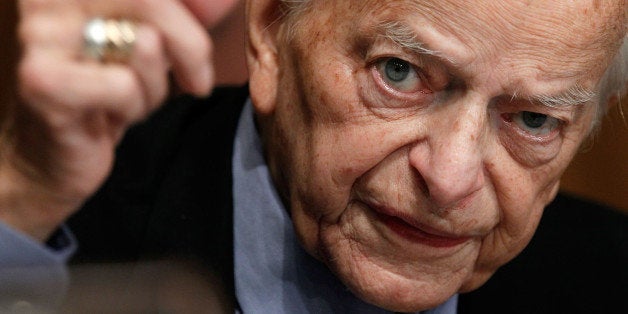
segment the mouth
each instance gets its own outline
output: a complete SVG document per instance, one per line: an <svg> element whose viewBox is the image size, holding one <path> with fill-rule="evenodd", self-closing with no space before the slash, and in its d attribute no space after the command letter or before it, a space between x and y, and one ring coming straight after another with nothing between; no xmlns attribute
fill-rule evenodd
<svg viewBox="0 0 628 314"><path fill-rule="evenodd" d="M394 233L408 241L425 245L436 248L451 248L465 243L473 238L469 236L461 236L439 231L421 224L407 217L403 217L401 214L397 213L392 209L384 207L379 207L368 205L376 214L379 221L380 221Z"/></svg>

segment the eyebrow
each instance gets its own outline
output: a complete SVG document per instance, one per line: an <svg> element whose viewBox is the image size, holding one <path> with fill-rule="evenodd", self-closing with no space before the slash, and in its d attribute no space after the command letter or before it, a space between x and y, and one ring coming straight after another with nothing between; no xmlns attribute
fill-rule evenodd
<svg viewBox="0 0 628 314"><path fill-rule="evenodd" d="M527 97L529 101L536 102L548 107L555 108L573 107L582 105L592 101L597 97L597 93L584 88L580 85L576 84L563 93L552 95L536 95ZM516 94L512 96L516 99Z"/></svg>
<svg viewBox="0 0 628 314"><path fill-rule="evenodd" d="M412 52L417 54L433 56L455 66L457 63L443 54L442 52L428 48L426 44L419 39L415 31L409 26L399 21L385 21L376 25L376 29L381 36ZM554 95L546 94L536 95L525 97L531 102L535 102L551 108L561 108L579 106L587 103L593 100L597 97L597 93L584 88L581 85L577 84L562 93ZM515 92L512 97L513 99L518 98L518 94Z"/></svg>
<svg viewBox="0 0 628 314"><path fill-rule="evenodd" d="M428 55L434 56L446 61L451 64L455 64L455 62L446 56L440 51L429 49L425 43L420 40L414 30L409 26L398 21L387 21L378 24L376 28L383 37L397 44L403 48L411 51L417 54Z"/></svg>

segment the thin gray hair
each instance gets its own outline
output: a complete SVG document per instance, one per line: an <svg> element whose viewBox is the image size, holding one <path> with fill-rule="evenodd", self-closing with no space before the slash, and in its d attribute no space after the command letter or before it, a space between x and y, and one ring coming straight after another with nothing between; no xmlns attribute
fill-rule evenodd
<svg viewBox="0 0 628 314"><path fill-rule="evenodd" d="M299 18L311 5L312 1L308 0L281 0L280 8L282 17L290 23L292 28L296 27L296 22L297 24Z"/></svg>
<svg viewBox="0 0 628 314"><path fill-rule="evenodd" d="M614 99L619 103L621 103L621 98L626 95L628 87L628 35L624 35L622 44L613 60L604 73L599 84L599 96L598 100L602 107L600 115L604 115L608 109L609 102Z"/></svg>

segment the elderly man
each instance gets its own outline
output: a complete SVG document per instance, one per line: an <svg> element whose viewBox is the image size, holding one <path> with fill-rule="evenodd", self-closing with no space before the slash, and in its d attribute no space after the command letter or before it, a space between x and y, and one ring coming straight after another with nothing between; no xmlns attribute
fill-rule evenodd
<svg viewBox="0 0 628 314"><path fill-rule="evenodd" d="M238 312L381 312L388 311L449 313L473 311L474 300L457 294L478 289L503 265L519 254L532 238L545 207L556 197L561 174L600 119L609 103L626 88L626 1L449 1L387 0L375 1L253 0L247 2L249 90L216 90L210 99L174 98L144 123L130 130L120 147L112 176L68 224L80 243L78 260L127 260L173 256L199 259L218 275ZM155 1L107 1L105 6L93 1L21 1L24 56L20 70L24 106L18 108L2 166L3 219L7 227L48 243L48 249L67 253L68 230L58 228L94 192L109 173L115 145L126 127L150 113L166 94L169 68L184 91L203 94L211 81L203 55L208 47L193 50L200 31L187 15L191 12L205 21L202 2ZM596 213L597 222L613 222L615 235L599 234L597 245L608 245L596 259L618 277L614 287L598 287L609 278L572 273L563 288L590 286L587 297L598 302L590 311L617 309L627 301L613 296L626 290L626 255L626 217ZM134 21L132 54L115 44L94 60L81 56L80 31L92 16L127 17ZM588 301L554 298L559 305L525 299L540 311L571 311ZM563 199L555 206L563 213L591 212L591 206ZM57 27L50 27L53 9L71 11ZM516 288L521 282L513 281L502 289ZM582 252L564 250L575 259Z"/></svg>

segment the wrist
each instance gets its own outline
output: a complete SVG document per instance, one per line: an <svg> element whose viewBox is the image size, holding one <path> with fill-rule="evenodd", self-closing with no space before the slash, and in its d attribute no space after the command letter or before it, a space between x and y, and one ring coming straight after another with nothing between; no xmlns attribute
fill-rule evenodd
<svg viewBox="0 0 628 314"><path fill-rule="evenodd" d="M29 236L42 243L46 241L52 234L81 204L81 200L70 197L64 197L62 193L56 193L42 182L31 177L16 169L4 160L0 165L0 220L12 228Z"/></svg>

